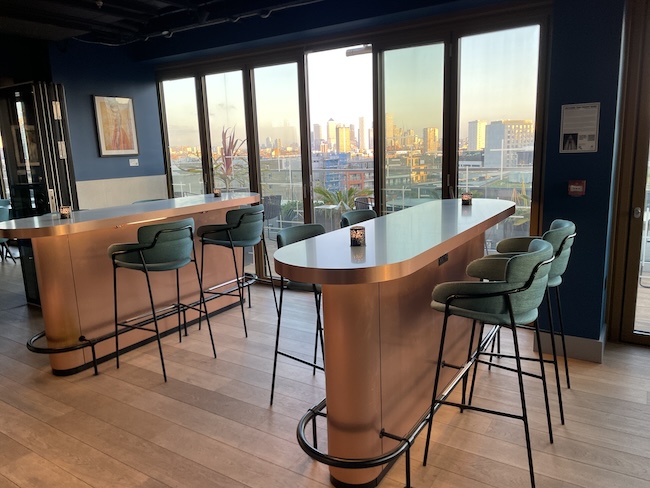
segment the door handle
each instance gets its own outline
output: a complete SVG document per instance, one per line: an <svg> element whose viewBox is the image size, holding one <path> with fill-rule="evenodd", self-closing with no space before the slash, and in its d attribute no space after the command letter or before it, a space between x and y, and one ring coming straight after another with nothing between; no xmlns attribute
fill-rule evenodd
<svg viewBox="0 0 650 488"><path fill-rule="evenodd" d="M642 215L642 211L640 207L635 207L633 211L633 217L637 219L641 217Z"/></svg>

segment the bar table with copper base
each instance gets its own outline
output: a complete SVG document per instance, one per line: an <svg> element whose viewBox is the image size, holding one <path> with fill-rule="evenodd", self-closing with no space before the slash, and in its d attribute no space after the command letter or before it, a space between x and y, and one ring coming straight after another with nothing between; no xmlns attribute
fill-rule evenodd
<svg viewBox="0 0 650 488"><path fill-rule="evenodd" d="M260 202L258 193L224 193L220 196L200 195L144 202L121 206L72 212L70 219L62 219L58 212L35 217L18 219L0 223L0 237L31 239L45 327L43 342L48 342L46 350L68 351L49 355L53 373L59 375L73 374L114 355L114 340L97 340L109 336L114 328L112 278L112 265L107 253L108 245L119 242L134 242L139 226L171 219L194 218L196 226L225 222L225 213L231 209ZM120 288L120 310L127 316L134 316L149 311L149 302L137 280ZM227 263L222 266L211 266L203 281L209 285L227 282L235 279L230 250L211 249L205 260ZM170 276L157 276L154 284L157 301L176 301L176 278ZM191 270L181 270L182 289L185 294L181 299L187 301L198 300L198 286ZM135 329L120 337L120 347L134 347L151 336ZM210 302L210 312L235 302L234 298L224 297ZM162 331L178 326L176 316L170 316L161 323Z"/></svg>
<svg viewBox="0 0 650 488"><path fill-rule="evenodd" d="M351 247L348 227L281 248L274 255L276 272L291 280L322 284L326 375L326 399L305 416L298 429L299 441L304 450L315 459L330 465L331 481L338 487L369 487L377 485L395 460L394 456L384 459L386 453L406 451L427 416L430 405L442 320L430 307L432 289L438 283L466 278L465 269L468 262L484 255L484 232L514 213L514 202L475 198L471 206L462 205L459 199L433 201L364 222L366 247ZM328 443L326 454L305 442L302 432L305 419L326 408ZM457 318L457 326L450 328L447 344L457 344L453 355L459 365L467 360L471 321ZM445 368L442 385L449 383L458 371L452 368Z"/></svg>

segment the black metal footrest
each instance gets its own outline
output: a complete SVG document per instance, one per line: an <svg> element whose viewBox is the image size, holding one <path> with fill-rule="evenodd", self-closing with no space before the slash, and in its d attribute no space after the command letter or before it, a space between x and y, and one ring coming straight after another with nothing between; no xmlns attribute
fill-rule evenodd
<svg viewBox="0 0 650 488"><path fill-rule="evenodd" d="M312 407L301 419L297 428L297 434L298 442L303 451L313 459L327 465L340 468L355 469L361 469L382 466L394 463L400 455L406 453L406 488L410 488L410 448L417 436L428 423L429 411L424 415L405 437L391 434L382 429L378 437L387 437L400 442L395 448L379 456L360 459L343 458L327 454L317 448L316 427L316 418L328 416L323 411L326 407L326 398L321 401ZM306 438L305 430L310 422L312 423L312 434L314 438L313 446Z"/></svg>

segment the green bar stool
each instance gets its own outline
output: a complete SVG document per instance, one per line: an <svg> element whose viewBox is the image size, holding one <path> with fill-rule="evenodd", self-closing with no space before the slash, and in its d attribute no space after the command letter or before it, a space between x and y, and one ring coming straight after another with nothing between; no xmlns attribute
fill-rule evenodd
<svg viewBox="0 0 650 488"><path fill-rule="evenodd" d="M346 212L341 215L341 222L340 224L341 228L347 227L368 220L378 217L375 211L371 209L358 209L356 210L351 210Z"/></svg>
<svg viewBox="0 0 650 488"><path fill-rule="evenodd" d="M138 229L138 243L119 243L109 246L108 253L113 265L115 339L117 368L119 368L119 334L126 330L138 329L153 332L157 341L165 383L167 378L160 336L158 321L162 318L178 315L179 341L181 336L181 324L186 328L186 311L190 309L197 310L200 315L204 314L207 322L214 356L216 359L216 352L206 304L195 254L193 237L194 221L191 217L177 221L143 226ZM118 312L118 284L117 269L140 271L145 274L151 310L151 314L120 320ZM176 276L176 303L162 308L157 308L154 301L150 273L174 271ZM180 303L179 270L190 263L194 264L199 290L200 299L198 305Z"/></svg>
<svg viewBox="0 0 650 488"><path fill-rule="evenodd" d="M322 323L320 314L321 296L321 287L317 284L309 284L286 280L286 288L306 291L308 290L312 291L314 295L316 314L316 332L313 361L308 361L289 353L279 350L280 334L283 299L285 286L285 280L283 276L280 276L280 293L273 368L270 402L271 406L273 404L275 383L277 368L277 362L278 356L282 356L312 367L314 375L317 369L324 371L324 363L321 367L317 362L318 345L320 341L322 355L324 359L324 344ZM277 233L277 241L278 249L287 245L320 235L325 233L325 228L320 224L304 224L282 229Z"/></svg>
<svg viewBox="0 0 650 488"><path fill-rule="evenodd" d="M240 305L245 334L248 338L246 319L244 308L244 288L248 293L248 303L250 309L251 303L250 286L258 280L258 275L245 272L244 253L242 252L241 263L238 264L236 249L243 249L262 243L264 265L267 269L271 278L271 267L263 231L265 206L261 205L254 206L231 210L226 213L226 223L200 226L197 230L197 234L201 242L201 276L203 277L205 262L205 247L211 244L231 249L235 275L233 280L206 288L203 292L208 295L208 300L223 296L237 296ZM273 278L271 283L274 300L278 310ZM234 283L235 287L230 289L226 288Z"/></svg>
<svg viewBox="0 0 650 488"><path fill-rule="evenodd" d="M434 412L442 405L449 405L464 409L473 410L523 420L531 485L534 488L535 484L529 426L524 389L522 363L516 330L520 325L536 322L538 315L538 308L542 301L547 287L548 275L554 258L552 244L540 239L536 239L531 242L527 252L506 258L500 258L503 270L502 279L492 281L458 281L439 284L433 289L431 308L444 314L429 416L424 459L424 466L427 461ZM478 362L489 364L482 356L493 356L486 350L487 342L482 339L477 349L473 347L474 333L477 323L494 325L493 331L503 327L511 329L515 354L506 356L515 361L515 369L495 362L494 366L516 372L518 378L521 414L479 407L471 404L471 393L469 402L465 401L465 384L470 371ZM438 392L441 368L449 365L445 364L445 337L451 316L465 317L473 321L472 333L469 339L471 352L466 363L458 367L458 372L450 386ZM452 402L447 399L457 384L462 381L463 393L461 402ZM541 378L546 392L543 359L540 354L541 376L531 375ZM493 338L494 334L488 334L488 338ZM482 257L479 262L487 260Z"/></svg>
<svg viewBox="0 0 650 488"><path fill-rule="evenodd" d="M559 335L561 339L567 386L570 389L570 381L563 321L561 307L559 286L563 281L562 277L567 268L574 240L577 234L575 225L572 221L561 219L556 219L551 224L548 230L540 237L553 245L555 258L549 274L548 288L554 288L558 310L559 324L559 330L555 331L553 325L553 314L551 306L550 291L547 290L546 296L549 318L549 330L552 338L551 343L557 371L557 356L554 336ZM497 252L504 253L521 252L531 240L538 237L530 237L510 238L500 241L497 245ZM559 373L556 379L559 386Z"/></svg>
<svg viewBox="0 0 650 488"><path fill-rule="evenodd" d="M542 239L550 243L553 247L555 258L550 269L545 299L547 306L549 325L549 332L551 339L552 358L544 362L552 363L554 367L561 423L565 424L562 395L555 337L559 335L561 339L567 385L570 389L569 372L559 290L559 286L562 282L562 276L566 270L576 234L576 227L574 223L568 220L556 219L551 224L550 228L540 237L530 236L508 238L498 242L496 249L498 253L490 256L511 256L517 253L525 252L530 243L535 239ZM554 328L553 311L551 305L550 288L555 288L555 292L560 327L558 332ZM481 269L468 267L467 273L471 276L484 279L491 279L486 268ZM541 343L538 339L538 347L541 351L542 347Z"/></svg>

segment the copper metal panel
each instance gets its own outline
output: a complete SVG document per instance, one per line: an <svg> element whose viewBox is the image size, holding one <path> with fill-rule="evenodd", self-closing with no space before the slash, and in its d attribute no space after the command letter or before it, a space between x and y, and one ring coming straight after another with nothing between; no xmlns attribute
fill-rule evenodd
<svg viewBox="0 0 650 488"><path fill-rule="evenodd" d="M109 245L120 242L135 242L140 224L98 228L92 231L32 239L48 347L58 347L75 344L82 335L88 338L98 337L114 330L112 264L107 252ZM134 271L118 269L118 298L120 318L126 318L147 312L150 308L144 275ZM207 246L204 287L219 284L234 278L234 268L231 250L216 246ZM176 302L175 272L170 272L152 273L152 287L156 306ZM50 355L50 363L53 369L63 371L78 367L92 360L91 350L84 350ZM198 299L198 283L193 265L180 269L181 302L191 302ZM182 216L194 218L196 227L206 224L224 223L227 209L215 209ZM150 337L151 333L132 331L120 336L120 348L125 347ZM114 339L98 343L96 351L99 358L115 352ZM210 302L209 309L214 310L235 302L233 297L223 297ZM161 332L179 324L175 316L160 322ZM200 245L197 240L196 249L200 267ZM188 321L198 316L195 312L189 312ZM239 260L242 250L238 250Z"/></svg>
<svg viewBox="0 0 650 488"><path fill-rule="evenodd" d="M389 451L396 446L396 441L378 437L382 428L393 435L406 436L430 405L443 316L430 308L431 292L436 283L466 279L465 268L468 262L483 255L483 238L482 234L448 254L448 261L439 266L437 260L407 277L392 281L362 285L324 285L323 293L326 363L326 384L328 423L328 453L333 456L355 459L373 457ZM445 360L461 365L467 359L471 321L454 317L446 341ZM382 468L355 470L331 467L329 472L337 480L351 485L369 483L380 475ZM443 387L455 375L456 369L443 369Z"/></svg>
<svg viewBox="0 0 650 488"><path fill-rule="evenodd" d="M379 306L380 300L378 284L361 285L339 285L323 287L323 310L325 345L328 447L329 454L345 458L365 458L381 454L381 443L378 438L381 427L381 372L380 321ZM331 467L330 472L335 478L353 484L362 484L379 476L381 468L350 470Z"/></svg>

